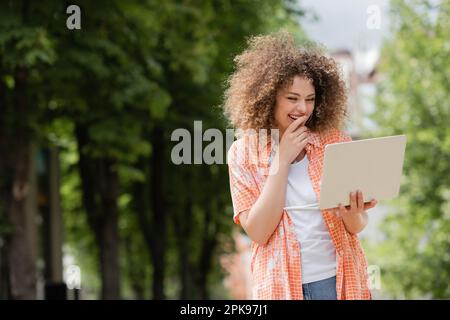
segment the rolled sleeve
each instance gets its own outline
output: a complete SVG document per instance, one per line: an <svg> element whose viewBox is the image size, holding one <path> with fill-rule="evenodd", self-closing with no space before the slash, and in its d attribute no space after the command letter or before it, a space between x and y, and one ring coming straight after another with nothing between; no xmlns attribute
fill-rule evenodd
<svg viewBox="0 0 450 320"><path fill-rule="evenodd" d="M245 163L236 146L236 142L235 141L228 152L228 162L229 174L230 190L233 207L233 219L236 224L240 224L239 214L251 208L258 198L258 188L249 165Z"/></svg>

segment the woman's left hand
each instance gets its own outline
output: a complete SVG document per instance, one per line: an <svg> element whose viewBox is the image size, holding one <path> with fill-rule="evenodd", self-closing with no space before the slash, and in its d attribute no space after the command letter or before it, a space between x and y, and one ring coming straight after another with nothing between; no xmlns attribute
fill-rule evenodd
<svg viewBox="0 0 450 320"><path fill-rule="evenodd" d="M373 199L369 202L365 203L362 191L358 190L355 192L350 192L350 205L345 206L340 203L338 207L334 209L335 213L343 217L349 216L353 216L361 214L367 210L372 208L376 206L378 200Z"/></svg>

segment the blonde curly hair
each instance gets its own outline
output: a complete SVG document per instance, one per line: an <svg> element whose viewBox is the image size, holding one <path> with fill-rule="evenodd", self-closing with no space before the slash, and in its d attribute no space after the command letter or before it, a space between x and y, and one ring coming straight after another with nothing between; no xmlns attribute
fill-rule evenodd
<svg viewBox="0 0 450 320"><path fill-rule="evenodd" d="M270 34L251 37L248 41L248 48L234 58L235 70L228 78L224 98L224 113L233 127L241 130L252 129L257 130L275 128L274 119L274 109L278 90L285 88L292 84L293 78L297 75L303 76L312 81L316 94L314 112L306 125L313 131L325 131L333 128L338 130L342 128L347 112L346 106L347 98L346 86L339 67L333 59L325 56L322 48L316 45L309 45L301 48L297 47L291 34L285 31Z"/></svg>

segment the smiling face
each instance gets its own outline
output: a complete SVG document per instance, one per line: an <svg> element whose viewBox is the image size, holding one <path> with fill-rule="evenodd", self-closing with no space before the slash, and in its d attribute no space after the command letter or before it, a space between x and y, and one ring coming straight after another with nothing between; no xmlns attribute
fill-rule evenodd
<svg viewBox="0 0 450 320"><path fill-rule="evenodd" d="M315 95L315 90L311 81L301 76L295 76L293 79L292 84L280 89L277 94L274 112L275 124L280 131L280 137L292 122L300 116L307 115L309 119L312 115L314 109Z"/></svg>

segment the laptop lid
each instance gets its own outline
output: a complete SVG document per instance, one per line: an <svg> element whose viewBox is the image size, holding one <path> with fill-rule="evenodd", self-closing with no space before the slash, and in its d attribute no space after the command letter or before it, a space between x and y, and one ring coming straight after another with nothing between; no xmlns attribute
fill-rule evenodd
<svg viewBox="0 0 450 320"><path fill-rule="evenodd" d="M365 203L374 198L378 200L390 199L398 196L399 192L402 173L406 143L406 135L396 135L383 137L331 144L325 146L325 151L322 176L319 204L320 209L336 208L340 202L344 205L349 205L349 193L360 189L363 193Z"/></svg>

